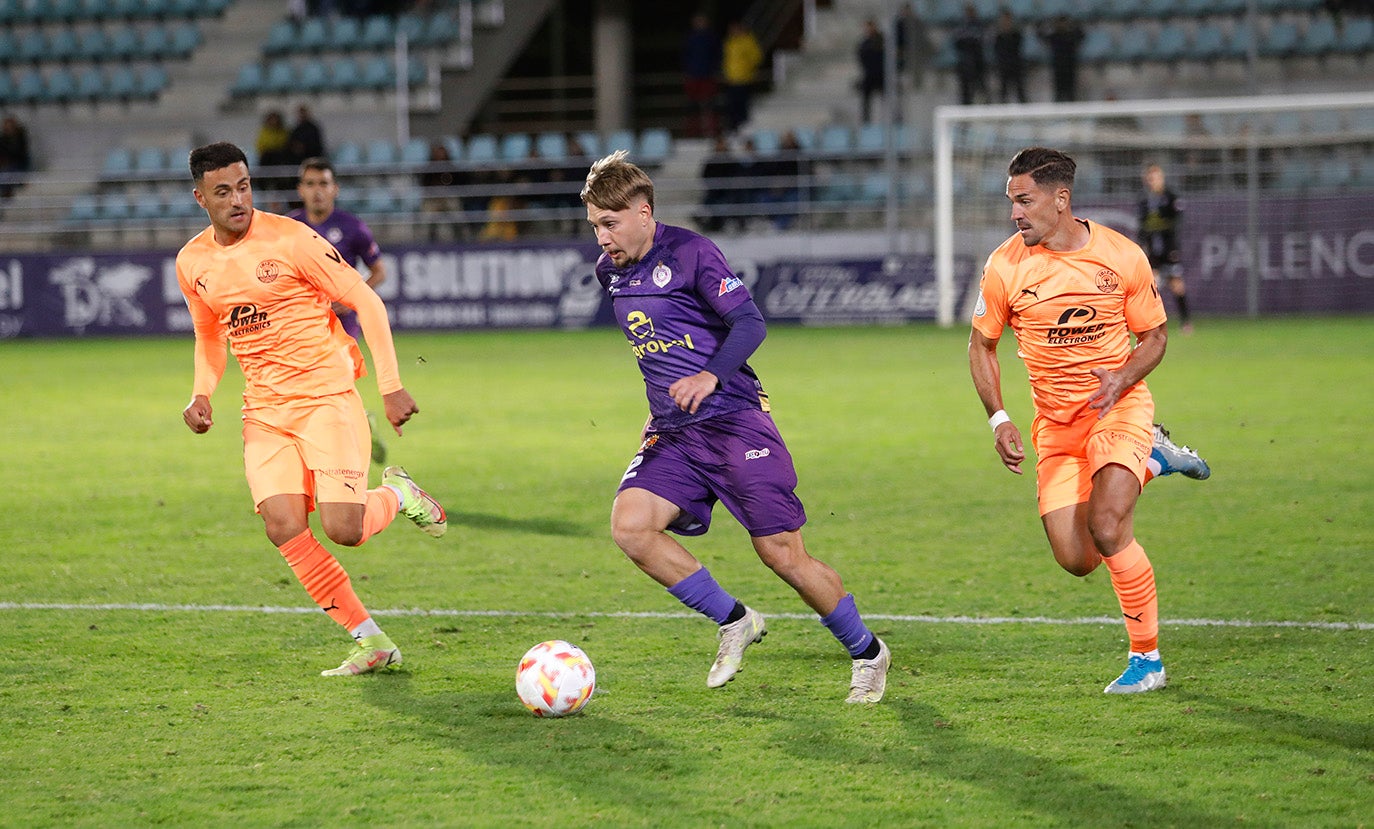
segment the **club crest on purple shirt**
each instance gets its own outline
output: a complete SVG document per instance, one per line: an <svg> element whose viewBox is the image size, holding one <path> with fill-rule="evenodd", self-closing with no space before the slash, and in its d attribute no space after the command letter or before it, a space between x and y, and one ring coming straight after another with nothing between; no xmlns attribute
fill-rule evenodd
<svg viewBox="0 0 1374 829"><path fill-rule="evenodd" d="M655 285L661 288L667 285L672 280L672 271L665 265L660 263L652 270L652 278Z"/></svg>

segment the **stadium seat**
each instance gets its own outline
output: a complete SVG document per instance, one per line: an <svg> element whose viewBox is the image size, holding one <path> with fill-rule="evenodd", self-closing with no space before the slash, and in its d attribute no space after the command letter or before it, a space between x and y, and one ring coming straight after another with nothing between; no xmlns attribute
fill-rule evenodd
<svg viewBox="0 0 1374 829"><path fill-rule="evenodd" d="M640 133L638 145L638 156L645 164L656 165L663 163L671 152L671 135L667 129L661 128L649 128Z"/></svg>
<svg viewBox="0 0 1374 829"><path fill-rule="evenodd" d="M131 214L133 218L143 220L151 220L159 218L164 214L165 210L164 200L158 192L150 190L139 190L131 196L132 205Z"/></svg>
<svg viewBox="0 0 1374 829"><path fill-rule="evenodd" d="M368 17L362 27L358 41L358 45L362 48L375 50L388 48L394 44L396 28L391 17L383 15L373 15Z"/></svg>
<svg viewBox="0 0 1374 829"><path fill-rule="evenodd" d="M1251 43L1253 39L1249 27L1238 21L1223 45L1222 57L1237 59L1242 59L1246 58Z"/></svg>
<svg viewBox="0 0 1374 829"><path fill-rule="evenodd" d="M366 192L362 206L362 212L375 215L392 213L398 211L399 201L395 194L386 188L372 188Z"/></svg>
<svg viewBox="0 0 1374 829"><path fill-rule="evenodd" d="M411 167L419 167L429 163L429 140L419 137L411 137L401 149L400 154L400 162Z"/></svg>
<svg viewBox="0 0 1374 829"><path fill-rule="evenodd" d="M1296 25L1285 20L1278 20L1271 23L1260 42L1260 54L1265 56L1278 57L1291 57L1298 49L1299 35Z"/></svg>
<svg viewBox="0 0 1374 829"><path fill-rule="evenodd" d="M235 96L253 96L262 92L265 84L265 78L261 67L255 63L241 65L236 79L230 91Z"/></svg>
<svg viewBox="0 0 1374 829"><path fill-rule="evenodd" d="M1110 31L1100 28L1093 28L1087 32L1081 45L1080 52L1082 61L1086 63L1101 63L1114 56L1116 47L1113 37Z"/></svg>
<svg viewBox="0 0 1374 829"><path fill-rule="evenodd" d="M1310 118L1310 131L1315 134L1331 136L1343 133L1345 129L1341 112L1333 110L1319 110L1311 113Z"/></svg>
<svg viewBox="0 0 1374 829"><path fill-rule="evenodd" d="M169 54L180 59L189 58L200 45L202 40L202 36L199 28L194 22L183 22L173 29L170 38Z"/></svg>
<svg viewBox="0 0 1374 829"><path fill-rule="evenodd" d="M424 35L427 25L426 17L411 13L406 13L399 16L393 31L393 37L398 33L404 34L411 45L419 44Z"/></svg>
<svg viewBox="0 0 1374 829"><path fill-rule="evenodd" d="M324 17L309 17L302 23L296 36L293 51L303 51L318 52L324 50L330 43L329 34Z"/></svg>
<svg viewBox="0 0 1374 829"><path fill-rule="evenodd" d="M617 130L610 133L607 137L604 150L607 154L619 149L624 149L628 151L633 155L636 151L636 144L634 132L630 130Z"/></svg>
<svg viewBox="0 0 1374 829"><path fill-rule="evenodd" d="M1113 53L1104 58L1109 62L1121 62L1138 63L1153 59L1156 46L1156 37L1148 28L1138 27L1121 37L1114 47Z"/></svg>
<svg viewBox="0 0 1374 829"><path fill-rule="evenodd" d="M308 58L303 62L297 82L297 88L310 93L318 93L330 87L332 83L329 71L323 60L316 58Z"/></svg>
<svg viewBox="0 0 1374 829"><path fill-rule="evenodd" d="M361 74L356 61L348 57L339 57L332 60L329 66L330 72L330 88L340 91L350 92L361 88L362 84Z"/></svg>
<svg viewBox="0 0 1374 829"><path fill-rule="evenodd" d="M40 12L44 16L44 22L72 23L82 17L83 12L81 0L45 0L45 2L34 4L34 8L41 6L47 7Z"/></svg>
<svg viewBox="0 0 1374 829"><path fill-rule="evenodd" d="M824 128L819 135L816 150L818 154L825 156L845 156L851 153L854 148L851 132L848 127L841 125L831 125Z"/></svg>
<svg viewBox="0 0 1374 829"><path fill-rule="evenodd" d="M602 144L600 135L594 131L579 131L574 136L577 143L585 154L592 157L599 157L603 155L602 150Z"/></svg>
<svg viewBox="0 0 1374 829"><path fill-rule="evenodd" d="M168 166L166 162L165 152L161 147L147 146L139 149L134 156L134 171L141 174L153 174L162 172L164 168Z"/></svg>
<svg viewBox="0 0 1374 829"><path fill-rule="evenodd" d="M529 160L533 152L533 142L529 134L522 133L508 133L501 138L499 146L499 156L502 161L519 163Z"/></svg>
<svg viewBox="0 0 1374 829"><path fill-rule="evenodd" d="M535 139L535 152L539 158L551 161L564 161L568 156L568 143L565 135L561 132L540 132Z"/></svg>
<svg viewBox="0 0 1374 829"><path fill-rule="evenodd" d="M132 200L126 192L117 191L99 195L97 199L97 219L105 221L115 221L129 219L132 214Z"/></svg>
<svg viewBox="0 0 1374 829"><path fill-rule="evenodd" d="M859 202L866 205L873 205L884 204L887 200L890 178L887 174L880 172L871 172L863 176L856 197Z"/></svg>
<svg viewBox="0 0 1374 829"><path fill-rule="evenodd" d="M143 67L136 75L136 95L141 98L150 100L158 97L170 84L170 77L166 69L159 65L151 65Z"/></svg>
<svg viewBox="0 0 1374 829"><path fill-rule="evenodd" d="M134 168L134 156L132 151L126 147L114 147L107 153L102 168L102 178L123 178L129 176Z"/></svg>
<svg viewBox="0 0 1374 829"><path fill-rule="evenodd" d="M1365 187L1374 188L1374 154L1367 154L1357 162L1355 172L1355 182L1359 185Z"/></svg>
<svg viewBox="0 0 1374 829"><path fill-rule="evenodd" d="M68 213L68 220L73 223L84 224L97 220L99 209L97 197L93 194L83 193L74 197Z"/></svg>
<svg viewBox="0 0 1374 829"><path fill-rule="evenodd" d="M816 129L806 126L800 126L792 129L793 134L797 138L799 146L806 151L811 151L816 147L817 143Z"/></svg>
<svg viewBox="0 0 1374 829"><path fill-rule="evenodd" d="M139 42L139 54L143 57L154 60L165 59L173 56L173 47L171 38L167 29L161 25L155 25L141 31Z"/></svg>
<svg viewBox="0 0 1374 829"><path fill-rule="evenodd" d="M463 141L459 136L453 135L446 135L440 139L449 155L452 162L458 162L464 159Z"/></svg>
<svg viewBox="0 0 1374 829"><path fill-rule="evenodd" d="M1188 39L1182 26L1178 24L1167 24L1160 32L1149 55L1151 60L1171 63L1180 59L1186 54L1188 47Z"/></svg>
<svg viewBox="0 0 1374 829"><path fill-rule="evenodd" d="M1337 45L1337 34L1333 20L1328 17L1319 17L1309 21L1307 27L1297 45L1296 50L1298 54L1313 57L1319 57L1335 52Z"/></svg>
<svg viewBox="0 0 1374 829"><path fill-rule="evenodd" d="M105 97L106 93L105 77L98 67L91 65L83 68L79 73L76 80L76 99L89 102L97 101Z"/></svg>
<svg viewBox="0 0 1374 829"><path fill-rule="evenodd" d="M362 67L360 79L361 88L379 91L385 91L395 85L395 71L392 56L375 55L366 59Z"/></svg>
<svg viewBox="0 0 1374 829"><path fill-rule="evenodd" d="M490 164L498 159L498 145L497 138L493 135L484 133L470 136L467 142L465 160L474 165Z"/></svg>
<svg viewBox="0 0 1374 829"><path fill-rule="evenodd" d="M114 59L125 60L135 57L139 51L139 43L137 30L132 25L120 25L115 28L108 38L107 56Z"/></svg>
<svg viewBox="0 0 1374 829"><path fill-rule="evenodd" d="M427 24L417 42L423 46L445 46L457 38L459 33L457 22L452 15L442 11L430 14Z"/></svg>
<svg viewBox="0 0 1374 829"><path fill-rule="evenodd" d="M0 68L0 105L6 104L17 101L17 93L14 82L8 71Z"/></svg>
<svg viewBox="0 0 1374 829"><path fill-rule="evenodd" d="M78 35L77 55L80 59L93 62L101 62L107 60L111 54L111 44L110 39L103 29L96 27L90 27L82 30Z"/></svg>
<svg viewBox="0 0 1374 829"><path fill-rule="evenodd" d="M859 128L855 143L855 150L862 155L878 156L882 154L886 147L886 126L878 123L868 123Z"/></svg>
<svg viewBox="0 0 1374 829"><path fill-rule="evenodd" d="M408 58L407 69L407 79L408 83L411 88L426 86L429 84L429 69L424 59L416 55L412 55Z"/></svg>
<svg viewBox="0 0 1374 829"><path fill-rule="evenodd" d="M46 87L46 100L53 103L66 104L77 99L77 82L73 72L64 66L52 71L48 77Z"/></svg>
<svg viewBox="0 0 1374 829"><path fill-rule="evenodd" d="M64 26L51 33L48 39L48 48L44 58L50 60L68 61L78 57L79 49L79 44L76 33L72 28Z"/></svg>
<svg viewBox="0 0 1374 829"><path fill-rule="evenodd" d="M296 27L290 20L282 20L273 25L263 46L263 50L266 55L273 56L289 53L295 46L297 35Z"/></svg>
<svg viewBox="0 0 1374 829"><path fill-rule="evenodd" d="M18 56L18 42L14 35L8 27L4 27L0 23L0 66L7 66L14 62Z"/></svg>
<svg viewBox="0 0 1374 829"><path fill-rule="evenodd" d="M777 130L769 128L759 128L752 130L750 137L756 154L761 157L768 158L774 157L779 153L781 144L781 136Z"/></svg>
<svg viewBox="0 0 1374 829"><path fill-rule="evenodd" d="M361 146L354 142L346 141L336 146L332 155L331 159L336 166L344 169L357 168L363 166L363 151Z"/></svg>
<svg viewBox="0 0 1374 829"><path fill-rule="evenodd" d="M1347 15L1343 22L1343 26L1338 38L1337 48L1341 53L1367 55L1374 47L1374 17L1366 17Z"/></svg>
<svg viewBox="0 0 1374 829"><path fill-rule="evenodd" d="M364 163L371 167L386 167L395 165L399 160L399 151L395 144L389 140L378 138L368 142L364 150Z"/></svg>
<svg viewBox="0 0 1374 829"><path fill-rule="evenodd" d="M19 38L16 54L20 62L27 62L31 63L38 62L44 59L48 52L48 40L43 31L39 29L30 29Z"/></svg>
<svg viewBox="0 0 1374 829"><path fill-rule="evenodd" d="M1343 188L1349 185L1354 177L1351 163L1348 158L1320 158L1314 178L1316 187L1333 190Z"/></svg>
<svg viewBox="0 0 1374 829"><path fill-rule="evenodd" d="M362 26L356 17L349 16L343 16L335 18L329 29L329 40L325 48L332 51L342 50L347 51L356 49L360 46Z"/></svg>
<svg viewBox="0 0 1374 829"><path fill-rule="evenodd" d="M1195 29L1193 39L1186 55L1190 59L1210 62L1222 57L1224 50L1224 34L1220 26L1213 22L1200 23Z"/></svg>
<svg viewBox="0 0 1374 829"><path fill-rule="evenodd" d="M269 65L262 88L264 93L282 95L294 91L297 84L295 72L293 65L285 60L277 60Z"/></svg>

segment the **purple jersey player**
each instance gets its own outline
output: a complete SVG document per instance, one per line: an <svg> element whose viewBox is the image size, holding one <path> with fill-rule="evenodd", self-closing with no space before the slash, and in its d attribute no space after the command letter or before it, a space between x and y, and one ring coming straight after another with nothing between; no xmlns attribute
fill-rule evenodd
<svg viewBox="0 0 1374 829"><path fill-rule="evenodd" d="M868 630L837 572L806 552L800 530L807 517L795 492L797 480L792 459L770 415L762 385L746 362L767 334L762 316L744 284L733 274L717 246L699 234L655 221L653 182L620 151L592 164L581 197L603 253L595 268L644 377L650 412L639 449L622 479L612 510L612 533L617 544L636 565L686 605L719 624L719 651L706 679L708 687L723 687L740 669L744 650L766 634L765 618L726 592L692 554L666 532L696 536L708 531L713 506L719 499L750 533L758 557L796 590L853 658L849 703L876 703L882 698L891 657L888 647Z"/></svg>
<svg viewBox="0 0 1374 829"><path fill-rule="evenodd" d="M302 161L298 171L298 193L305 207L291 212L287 215L309 226L334 246L349 264L355 267L360 259L368 269L367 285L374 289L386 279L386 271L380 257L380 250L369 227L358 217L335 207L339 189L330 160L322 157L312 157ZM353 310L340 303L334 303L333 309L345 331L355 339L362 339L362 329ZM386 464L387 448L375 423L375 417L370 410L367 414L371 432L371 457L376 464Z"/></svg>
<svg viewBox="0 0 1374 829"><path fill-rule="evenodd" d="M308 225L334 246L349 264L356 266L360 260L368 269L367 284L374 289L386 279L386 272L380 258L380 250L369 227L359 217L335 207L339 189L331 163L325 157L308 158L300 164L297 192L305 206L287 215ZM357 340L363 333L354 313L346 307L336 304L335 310L345 330Z"/></svg>

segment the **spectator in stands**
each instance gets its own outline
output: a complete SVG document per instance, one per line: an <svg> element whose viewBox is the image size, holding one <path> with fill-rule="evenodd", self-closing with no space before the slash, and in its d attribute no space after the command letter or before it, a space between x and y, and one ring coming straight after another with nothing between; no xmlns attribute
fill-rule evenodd
<svg viewBox="0 0 1374 829"><path fill-rule="evenodd" d="M307 159L325 156L325 150L322 130L318 123L314 121L308 107L302 103L297 109L297 121L289 134L288 143L288 151L292 158L292 163L300 163Z"/></svg>
<svg viewBox="0 0 1374 829"><path fill-rule="evenodd" d="M710 20L705 14L697 14L692 19L691 26L684 42L682 60L684 76L684 92L689 103L687 134L693 136L713 135L717 130L715 105L719 87L718 80L722 65L722 46L720 38L711 26Z"/></svg>
<svg viewBox="0 0 1374 829"><path fill-rule="evenodd" d="M956 60L955 67L960 89L960 104L967 105L974 103L976 97L985 103L990 101L987 83L986 48L986 30L983 22L979 19L976 7L970 2L964 6L964 20L951 32L951 40Z"/></svg>
<svg viewBox="0 0 1374 829"><path fill-rule="evenodd" d="M803 171L801 148L795 132L788 131L781 137L778 155L759 164L760 173L765 179L759 201L767 207L774 227L781 231L790 227L796 222L801 192L801 179Z"/></svg>
<svg viewBox="0 0 1374 829"><path fill-rule="evenodd" d="M1050 57L1055 102L1071 102L1078 99L1077 87L1080 49L1085 36L1084 29L1068 15L1061 15L1038 34L1046 44Z"/></svg>
<svg viewBox="0 0 1374 829"><path fill-rule="evenodd" d="M256 139L257 166L266 167L284 165L292 163L287 151L290 134L285 125L282 113L276 110L270 110L265 114Z"/></svg>
<svg viewBox="0 0 1374 829"><path fill-rule="evenodd" d="M698 224L709 233L723 229L725 219L724 215L737 200L731 184L738 171L738 166L731 150L728 138L723 134L717 134L712 151L703 164L701 175L703 183L702 213L698 218Z"/></svg>
<svg viewBox="0 0 1374 829"><path fill-rule="evenodd" d="M419 182L424 191L421 203L421 209L428 232L428 238L431 243L438 242L440 227L448 227L450 239L457 241L460 237L460 227L452 215L459 210L459 201L453 189L460 184L459 174L452 164L452 159L443 141L430 141L427 168L419 177Z"/></svg>
<svg viewBox="0 0 1374 829"><path fill-rule="evenodd" d="M873 19L869 19L864 22L863 34L856 51L860 72L858 87L861 98L861 119L866 124L872 120L872 99L875 94L882 95L885 87L885 46L882 35Z"/></svg>
<svg viewBox="0 0 1374 829"><path fill-rule="evenodd" d="M763 177L767 170L757 153L756 145L752 137L745 136L740 141L736 158L735 179L736 187L735 191L737 203L743 207L757 206L761 204L765 187ZM759 214L744 209L734 218L740 232L747 230L749 221Z"/></svg>
<svg viewBox="0 0 1374 829"><path fill-rule="evenodd" d="M930 36L929 27L919 16L914 7L914 3L907 3L898 14L895 25L898 73L910 72L914 89L923 89L926 73L935 50Z"/></svg>
<svg viewBox="0 0 1374 829"><path fill-rule="evenodd" d="M723 44L723 55L722 72L726 102L726 126L732 132L749 120L751 99L758 72L764 57L761 46L753 33L741 21L734 21L729 26L727 36Z"/></svg>
<svg viewBox="0 0 1374 829"><path fill-rule="evenodd" d="M1189 334L1193 332L1182 269L1181 245L1178 232L1183 211L1181 202L1175 193L1167 187L1164 171L1159 164L1149 164L1141 175L1144 188L1138 203L1139 224L1138 241L1146 253L1157 284L1162 282L1174 298L1179 312L1182 333Z"/></svg>
<svg viewBox="0 0 1374 829"><path fill-rule="evenodd" d="M0 123L0 198L10 198L22 183L24 174L32 170L32 161L27 130L17 117L7 114Z"/></svg>
<svg viewBox="0 0 1374 829"><path fill-rule="evenodd" d="M1016 23L1010 11L1004 9L999 16L993 42L993 58L999 86L999 102L1008 103L1014 95L1016 102L1027 103L1027 97L1025 87L1025 69L1023 51L1023 35L1021 29Z"/></svg>

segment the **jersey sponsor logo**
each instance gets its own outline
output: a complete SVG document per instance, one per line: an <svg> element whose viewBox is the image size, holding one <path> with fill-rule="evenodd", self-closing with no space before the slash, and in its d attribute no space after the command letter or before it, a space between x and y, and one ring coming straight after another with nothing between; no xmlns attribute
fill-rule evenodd
<svg viewBox="0 0 1374 829"><path fill-rule="evenodd" d="M757 450L749 450L745 452L744 457L745 462L746 461L769 457L771 451L767 448Z"/></svg>
<svg viewBox="0 0 1374 829"><path fill-rule="evenodd" d="M661 288L667 285L671 280L673 275L671 270L665 265L660 262L656 266L652 272L652 278L655 285Z"/></svg>
<svg viewBox="0 0 1374 829"><path fill-rule="evenodd" d="M267 314L258 310L256 306L251 304L234 306L230 311L228 322L229 336L235 337L259 332L271 326Z"/></svg>
<svg viewBox="0 0 1374 829"><path fill-rule="evenodd" d="M732 276L722 279L719 288L718 296L731 292L736 289L742 287L743 283L737 276Z"/></svg>
<svg viewBox="0 0 1374 829"><path fill-rule="evenodd" d="M685 347L692 351L696 349L690 334L684 335L682 339L657 338L652 319L640 311L631 311L626 318L626 327L630 334L643 342L637 345L634 340L628 340L637 359L642 359L648 354L665 353L674 347Z"/></svg>
<svg viewBox="0 0 1374 829"><path fill-rule="evenodd" d="M985 315L987 310L987 306L984 298L981 292L980 292L973 311L974 317L981 317Z"/></svg>
<svg viewBox="0 0 1374 829"><path fill-rule="evenodd" d="M284 266L274 260L269 259L259 262L256 269L256 276L259 281L263 283L270 283L276 280L283 273Z"/></svg>
<svg viewBox="0 0 1374 829"><path fill-rule="evenodd" d="M1120 285L1120 278L1111 270L1103 267L1096 275L1094 279L1095 283L1099 290L1105 293L1110 293L1115 292Z"/></svg>
<svg viewBox="0 0 1374 829"><path fill-rule="evenodd" d="M1069 307L1060 314L1055 326L1047 330L1046 343L1050 345L1080 345L1094 342L1102 336L1106 323L1091 324L1098 314L1092 307Z"/></svg>

